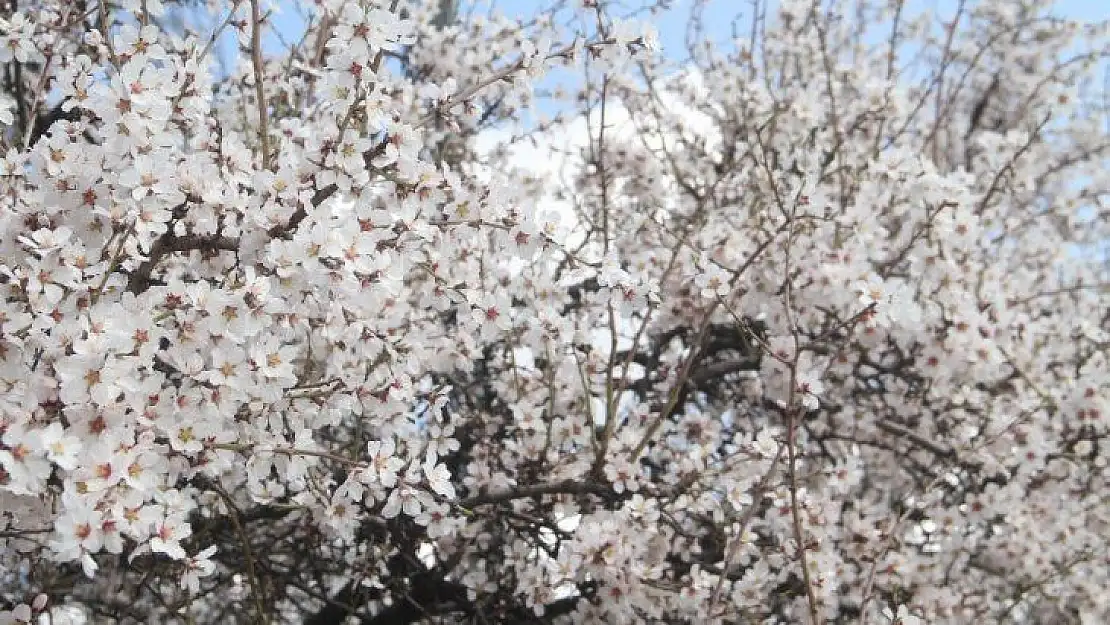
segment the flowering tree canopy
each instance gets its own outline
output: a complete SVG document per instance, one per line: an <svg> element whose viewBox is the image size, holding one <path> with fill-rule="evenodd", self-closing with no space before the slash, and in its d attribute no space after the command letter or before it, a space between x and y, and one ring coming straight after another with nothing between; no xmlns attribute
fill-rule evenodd
<svg viewBox="0 0 1110 625"><path fill-rule="evenodd" d="M1058 19L1038 0L961 0L945 15L896 0L756 2L728 45L712 42L694 1L685 60L662 56L651 23L658 5L581 0L527 22L433 0L191 1L175 0L10 0L2 9L0 123L0 623L428 623L1110 623L1110 311L1104 250L1110 235L1107 98L1093 85L1110 49L1107 26ZM305 35L273 45L278 9L306 15ZM534 88L551 69L578 77L564 94ZM217 41L235 36L241 63L220 69ZM563 97L565 115L542 120L537 97Z"/></svg>

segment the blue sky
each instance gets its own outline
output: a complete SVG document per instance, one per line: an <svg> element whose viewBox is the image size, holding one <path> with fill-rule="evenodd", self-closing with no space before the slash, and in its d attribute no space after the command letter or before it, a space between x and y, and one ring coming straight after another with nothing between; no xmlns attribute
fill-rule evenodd
<svg viewBox="0 0 1110 625"><path fill-rule="evenodd" d="M671 54L683 55L685 30L691 0L674 0L675 9L651 18L660 35L664 50ZM492 0L476 0L461 0L462 10L466 11L471 4L477 5L475 11L488 13L490 5L502 14L511 17L529 18L547 12L554 3L552 0ZM711 0L705 14L706 24L711 26L712 36L723 41L730 37L730 23L739 11L747 16L750 6L747 0ZM283 14L274 21L288 40L296 40L298 34L303 31L304 23L294 10L284 10ZM633 8L639 4L639 0L619 0L620 5ZM276 41L269 42L276 47ZM290 4L282 1L283 6Z"/></svg>
<svg viewBox="0 0 1110 625"><path fill-rule="evenodd" d="M693 0L673 0L674 8L652 18L668 56L683 55L685 31L690 8L694 4ZM730 37L731 23L738 13L742 15L742 24L746 24L750 14L751 6L749 0L709 0L703 16L711 37L723 41ZM1110 19L1110 0L1056 0L1048 2L1060 16L1091 21ZM464 11L470 4L476 4L482 12L491 4L497 10L508 16L530 17L546 11L555 3L551 0L461 0ZM907 5L918 10L928 8L951 14L957 5L957 0L910 0ZM277 20L278 26L292 38L303 29L303 21L299 19L294 11L288 10ZM640 4L639 0L618 0L614 5L626 7L634 7ZM1017 0L995 0L1004 2Z"/></svg>
<svg viewBox="0 0 1110 625"><path fill-rule="evenodd" d="M751 16L751 0L706 0L702 17L708 37L729 49L734 26L744 37L749 28ZM652 16L643 14L637 18L650 20L658 32L663 55L677 65L687 58L685 40L690 11L696 0L671 0L672 9ZM548 11L557 0L459 0L463 11L489 12L491 7L505 16L527 19ZM1091 22L1110 20L1110 0L1045 0L1058 16ZM274 5L279 7L280 13L272 18L283 39L290 43L298 43L304 31L305 21L292 0L275 0ZM942 15L952 16L957 6L957 0L907 0L907 11L913 13L930 9ZM556 70L537 86L549 90L559 85L572 86L581 79L578 73ZM229 28L216 48L218 60L227 63L236 59L236 45L233 32ZM623 15L644 4L644 0L609 0L612 15ZM537 98L537 107L540 113L551 116L567 105ZM264 41L265 52L284 57L284 50L279 38L271 34ZM565 9L557 18L557 22L564 24L573 13ZM210 32L216 25L210 21L196 29L200 32ZM214 68L218 76L231 68ZM762 0L771 5L770 14L777 0ZM980 0L992 2L1015 2L1019 0ZM572 6L578 0L564 0L564 4ZM1110 63L1102 67L1110 76ZM302 5L312 5L310 0L301 0Z"/></svg>
<svg viewBox="0 0 1110 625"><path fill-rule="evenodd" d="M678 62L686 58L685 36L690 9L695 0L673 0L671 10L649 17L658 32L664 55L670 60ZM739 14L738 27L743 34L750 23L751 4L749 0L708 0L704 8L703 18L707 34L716 41L725 44L731 39L734 22ZM555 0L460 0L463 12L473 5L475 11L486 12L491 7L507 16L528 18L549 10ZM1059 16L1088 21L1110 20L1110 0L1056 0L1050 3ZM297 42L304 30L304 21L286 0L278 0L283 12L274 21L286 41ZM957 0L909 0L907 6L913 12L930 9L951 16L957 5ZM623 7L623 13L642 4L642 0L612 0L611 6ZM222 48L223 56L234 55L234 42L226 36ZM267 48L280 55L281 46L275 37L270 37ZM613 14L622 14L621 8L612 9ZM544 86L550 86L559 78L554 78ZM1017 0L992 0L1002 2ZM773 7L775 0L769 0Z"/></svg>

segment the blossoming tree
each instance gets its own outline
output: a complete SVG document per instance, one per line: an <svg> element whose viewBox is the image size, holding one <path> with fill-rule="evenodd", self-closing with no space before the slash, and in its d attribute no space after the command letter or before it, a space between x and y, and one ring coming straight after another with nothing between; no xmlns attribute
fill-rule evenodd
<svg viewBox="0 0 1110 625"><path fill-rule="evenodd" d="M0 221L0 622L363 623L1104 623L1110 620L1109 311L1103 250L1109 237L1106 102L1092 81L1109 51L1105 25L1058 20L1037 0L961 0L943 16L897 1L755 3L729 46L711 45L694 1L685 61L658 55L651 11L583 0L526 23L464 10L444 21L445 2L362 0L175 2L171 0L12 0L2 9ZM535 82L556 65L576 74L564 117L531 124ZM277 9L304 11L305 35L270 51ZM235 36L242 64L216 72L217 40ZM199 12L211 18L195 29L180 18Z"/></svg>

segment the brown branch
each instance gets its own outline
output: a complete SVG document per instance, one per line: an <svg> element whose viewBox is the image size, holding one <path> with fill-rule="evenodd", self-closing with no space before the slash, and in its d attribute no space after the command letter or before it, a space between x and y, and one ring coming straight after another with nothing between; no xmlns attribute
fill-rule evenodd
<svg viewBox="0 0 1110 625"><path fill-rule="evenodd" d="M239 247L239 239L218 235L190 235L178 236L168 231L152 245L149 256L130 276L127 288L131 293L138 294L144 292L150 285L150 276L154 269L163 258L171 253L195 251L207 252L216 251L237 251Z"/></svg>
<svg viewBox="0 0 1110 625"><path fill-rule="evenodd" d="M695 386L699 385L726 375L746 371L758 371L759 363L755 357L746 359L730 360L709 364L702 367L694 374L690 378L690 382Z"/></svg>
<svg viewBox="0 0 1110 625"><path fill-rule="evenodd" d="M1052 119L1052 116L1049 112L1031 133L1026 141L1014 154L1003 167L996 172L987 190L980 201L976 214L980 216L984 212L993 196L999 188L1003 176L1008 172L1013 172L1015 165L1031 148L1040 138L1040 134Z"/></svg>
<svg viewBox="0 0 1110 625"><path fill-rule="evenodd" d="M813 587L807 559L807 548L804 536L798 498L798 490L795 440L798 418L801 412L801 406L792 406L790 410L786 445L788 454L788 466L790 501L793 534L798 550L798 557L800 565L808 603L810 621L812 625L818 625L819 621L817 600ZM795 386L793 374L791 386Z"/></svg>
<svg viewBox="0 0 1110 625"><path fill-rule="evenodd" d="M262 19L260 5L260 0L251 0L252 10L251 54L254 74L255 87L258 110L260 147L262 154L262 168L269 171L271 154L270 149L268 112L263 81L264 75L261 46Z"/></svg>
<svg viewBox="0 0 1110 625"><path fill-rule="evenodd" d="M265 589L260 578L257 573L249 539L239 519L240 510L226 490L219 483L211 483L212 488L217 492L228 508L229 516L235 531L240 541L245 559L246 570L253 590L252 594L258 615L259 622L265 624L269 622L268 614L265 607Z"/></svg>
<svg viewBox="0 0 1110 625"><path fill-rule="evenodd" d="M711 616L719 600L724 582L740 547L744 543L743 536L747 528L759 507L761 502L777 472L779 463L785 449L785 445L780 445L768 471L761 479L755 488L751 503L739 522L735 537L724 562L718 580L711 597L708 611Z"/></svg>
<svg viewBox="0 0 1110 625"><path fill-rule="evenodd" d="M303 205L295 210L288 223L272 227L266 233L272 238L283 238L297 228L302 221L307 217L307 212ZM318 206L337 192L338 188L334 183L316 191L310 202L313 207Z"/></svg>
<svg viewBox="0 0 1110 625"><path fill-rule="evenodd" d="M880 419L876 421L877 427L886 432L906 439L937 456L944 458L956 458L957 453L954 449L935 443L908 429L885 420Z"/></svg>
<svg viewBox="0 0 1110 625"><path fill-rule="evenodd" d="M462 507L469 508L485 505L502 503L514 500L541 496L546 495L577 494L594 494L602 496L612 496L616 494L610 486L596 482L591 482L570 479L558 482L519 487L497 492L477 495L459 502Z"/></svg>

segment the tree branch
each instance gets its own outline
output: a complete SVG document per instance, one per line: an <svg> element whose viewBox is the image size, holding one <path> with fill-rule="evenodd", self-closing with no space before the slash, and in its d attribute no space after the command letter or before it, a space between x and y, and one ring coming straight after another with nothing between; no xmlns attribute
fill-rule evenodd
<svg viewBox="0 0 1110 625"><path fill-rule="evenodd" d="M587 482L575 480L566 480L559 482L520 487L499 492L479 495L460 501L460 505L466 508L471 508L484 505L501 503L519 499L549 495L572 494L592 494L609 497L616 495L610 486L595 482Z"/></svg>
<svg viewBox="0 0 1110 625"><path fill-rule="evenodd" d="M260 0L251 0L252 11L251 55L254 74L255 87L258 110L260 143L262 168L269 171L271 154L270 150L268 112L263 81L264 75L261 47L261 40L262 20L260 4Z"/></svg>

